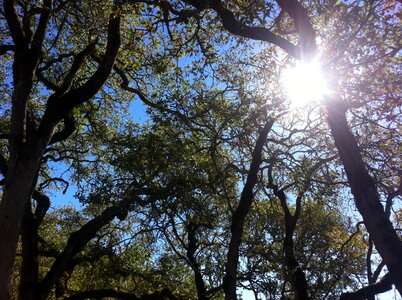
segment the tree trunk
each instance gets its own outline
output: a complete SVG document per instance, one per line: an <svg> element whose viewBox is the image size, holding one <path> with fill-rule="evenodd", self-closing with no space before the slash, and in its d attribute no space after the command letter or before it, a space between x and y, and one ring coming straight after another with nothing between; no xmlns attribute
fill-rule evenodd
<svg viewBox="0 0 402 300"><path fill-rule="evenodd" d="M19 236L26 203L31 197L36 179L41 155L35 155L34 157L32 153L23 153L9 164L8 172L3 190L3 197L0 206L0 241L2 241L0 244L0 299L3 300L11 299L10 290L16 251Z"/></svg>
<svg viewBox="0 0 402 300"><path fill-rule="evenodd" d="M20 277L19 296L19 300L34 300L37 288L39 271L38 258L38 240L37 227L35 226L34 215L31 208L31 201L27 201L26 206L24 218L22 226L21 234L22 256L21 270Z"/></svg>
<svg viewBox="0 0 402 300"><path fill-rule="evenodd" d="M380 199L374 180L369 174L363 161L357 142L348 127L344 107L339 95L327 99L326 104L328 122L339 153L347 175L348 181L354 196L356 206L363 218L366 227L379 253L385 262L398 291L402 296L402 242L399 238L382 205Z"/></svg>
<svg viewBox="0 0 402 300"><path fill-rule="evenodd" d="M308 291L308 284L304 272L299 265L294 253L293 232L292 236L286 235L283 245L284 249L285 259L286 266L289 273L292 286L292 288L294 291L296 300L309 300Z"/></svg>
<svg viewBox="0 0 402 300"><path fill-rule="evenodd" d="M233 300L237 299L236 290L237 274L239 255L239 250L241 243L244 227L245 220L251 207L254 195L253 191L258 179L257 175L262 161L262 155L263 147L266 141L268 133L272 127L274 120L269 120L259 134L257 141L252 154L252 160L246 183L242 192L239 204L233 215L231 223L231 237L227 256L226 269L226 273L223 279L223 287L226 300Z"/></svg>

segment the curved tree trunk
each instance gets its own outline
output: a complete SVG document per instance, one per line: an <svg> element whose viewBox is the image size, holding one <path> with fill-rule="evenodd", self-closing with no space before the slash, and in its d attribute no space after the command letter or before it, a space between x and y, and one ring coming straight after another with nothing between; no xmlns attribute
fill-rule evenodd
<svg viewBox="0 0 402 300"><path fill-rule="evenodd" d="M239 256L239 250L241 243L244 227L245 220L252 204L253 198L253 190L257 182L257 176L262 160L262 150L267 138L268 133L272 127L274 120L270 120L265 125L259 135L252 154L252 160L246 183L242 192L239 204L233 215L231 223L231 238L227 256L226 269L226 273L223 280L223 287L225 294L225 300L233 300L237 299L236 292L237 273Z"/></svg>
<svg viewBox="0 0 402 300"><path fill-rule="evenodd" d="M338 95L327 99L326 104L328 123L330 127L334 140L347 175L349 185L350 185L357 209L362 216L366 227L379 253L387 266L393 280L400 294L402 295L402 242L399 238L382 205L380 199L374 180L369 174L362 157L357 143L348 126L344 107L340 98Z"/></svg>

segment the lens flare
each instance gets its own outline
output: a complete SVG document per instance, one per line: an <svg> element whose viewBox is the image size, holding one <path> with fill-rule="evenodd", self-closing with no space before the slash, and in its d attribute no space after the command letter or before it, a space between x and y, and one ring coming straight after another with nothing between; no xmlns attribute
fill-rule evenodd
<svg viewBox="0 0 402 300"><path fill-rule="evenodd" d="M308 104L308 103L321 100L324 95L328 92L326 81L320 65L317 60L314 60L308 63L304 62L298 62L293 66L284 70L281 77L281 83L287 96L288 96L293 105L300 106Z"/></svg>

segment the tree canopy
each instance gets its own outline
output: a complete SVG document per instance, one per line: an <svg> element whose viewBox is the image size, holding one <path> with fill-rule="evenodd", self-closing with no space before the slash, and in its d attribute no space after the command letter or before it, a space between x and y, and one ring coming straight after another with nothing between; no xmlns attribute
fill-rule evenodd
<svg viewBox="0 0 402 300"><path fill-rule="evenodd" d="M374 299L376 295L395 288L402 295L401 201L402 197L401 157L400 6L399 1L304 1L114 0L75 1L71 0L4 0L0 12L0 102L0 165L2 196L0 206L0 299L240 299L250 293L257 299ZM317 77L305 69L293 76L293 82L284 82L295 67L317 64L320 72ZM295 102L303 97L305 91L310 99L303 104Z"/></svg>

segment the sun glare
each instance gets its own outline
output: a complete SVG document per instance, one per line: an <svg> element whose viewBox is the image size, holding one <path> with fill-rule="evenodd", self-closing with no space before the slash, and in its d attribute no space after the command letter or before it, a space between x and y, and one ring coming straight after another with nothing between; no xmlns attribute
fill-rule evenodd
<svg viewBox="0 0 402 300"><path fill-rule="evenodd" d="M293 105L299 106L307 104L307 103L321 100L324 94L328 92L327 85L319 63L316 59L313 61L308 63L304 62L298 62L293 66L284 70L281 77L281 83L286 93Z"/></svg>

